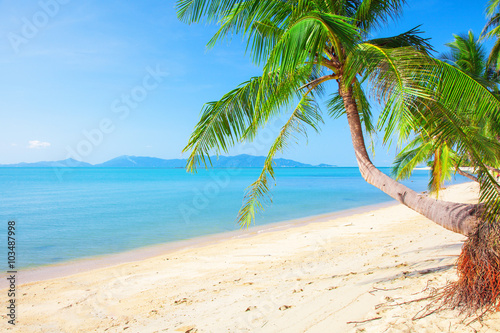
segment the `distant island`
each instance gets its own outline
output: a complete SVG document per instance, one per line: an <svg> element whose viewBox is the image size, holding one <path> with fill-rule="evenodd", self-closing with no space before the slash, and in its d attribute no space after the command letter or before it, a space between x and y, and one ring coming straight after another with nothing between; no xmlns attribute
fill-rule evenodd
<svg viewBox="0 0 500 333"><path fill-rule="evenodd" d="M101 167L108 168L115 167L138 168L185 168L187 159L164 159L152 157L134 156L123 155L99 164L91 164L71 159L56 161L44 161L32 163L4 164L0 164L0 167L67 167ZM227 156L211 157L213 168L232 168L241 167L246 168L263 167L266 157L262 156L255 156L244 154L233 156ZM334 165L323 164L315 165L302 163L288 159L278 158L274 160L276 167L337 167Z"/></svg>

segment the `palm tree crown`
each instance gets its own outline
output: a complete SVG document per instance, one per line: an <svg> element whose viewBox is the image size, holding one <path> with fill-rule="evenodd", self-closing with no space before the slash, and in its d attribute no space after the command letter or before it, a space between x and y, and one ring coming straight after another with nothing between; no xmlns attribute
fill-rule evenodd
<svg viewBox="0 0 500 333"><path fill-rule="evenodd" d="M263 75L252 78L221 98L204 106L201 119L194 131L185 150L190 152L187 169L193 170L201 163L206 163L210 152L227 152L232 145L243 140L251 140L272 117L287 114L288 118L271 147L261 174L249 189L239 216L241 225L247 225L255 218L255 208L262 208L260 200L269 194L269 180L274 179L273 158L277 152L282 152L298 133L305 133L308 128L318 131L323 120L317 97L324 96L326 84L331 81L336 83L337 89L326 98L328 113L334 117L347 115L358 164L365 179L388 193L392 187L397 193L390 194L411 207L410 195L401 197L402 192L409 193L409 189L400 187L374 168L366 151L363 133L376 130L366 92L367 86L383 107L377 124L387 142L394 133L402 140L408 139L412 133L420 131L422 124L437 121L441 125L427 128L429 137L445 138L453 135L459 139L454 144L454 149L461 154L467 152L481 169L484 156L494 156L498 148L485 144L484 137L471 125L486 114L499 118L500 104L493 94L469 74L450 65L429 56L430 44L421 37L417 28L393 37L371 39L367 38L372 30L399 16L405 3L401 0L287 1L265 0L178 0L177 5L179 18L189 23L204 20L221 24L219 30L209 42L209 46L234 34L242 34L254 62L263 66ZM493 178L484 173L483 199L490 202L496 213L499 208L494 203L498 196ZM466 89L468 94L457 93Z"/></svg>

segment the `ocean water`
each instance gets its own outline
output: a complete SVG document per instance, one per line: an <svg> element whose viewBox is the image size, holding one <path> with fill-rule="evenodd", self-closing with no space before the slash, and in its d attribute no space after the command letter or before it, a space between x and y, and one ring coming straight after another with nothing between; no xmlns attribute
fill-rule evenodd
<svg viewBox="0 0 500 333"><path fill-rule="evenodd" d="M198 236L239 229L236 218L244 196L245 190L259 175L260 169L221 169L201 170L196 174L190 174L181 169L87 168L56 169L52 168L0 168L0 246L5 249L5 261L0 267L7 267L7 221L16 220L16 258L17 268L34 267L68 261L73 259L120 252L150 245L192 238ZM365 182L361 177L357 168L278 168L276 187L272 188L272 202L258 218L255 225L261 225L390 201L390 197ZM417 191L426 191L429 171L419 170L405 184ZM454 183L467 181L464 177L457 176ZM383 172L390 173L390 168L382 168Z"/></svg>

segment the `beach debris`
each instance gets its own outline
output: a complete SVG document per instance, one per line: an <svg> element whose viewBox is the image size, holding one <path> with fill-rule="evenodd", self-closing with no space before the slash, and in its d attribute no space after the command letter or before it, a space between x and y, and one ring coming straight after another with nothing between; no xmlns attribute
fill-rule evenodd
<svg viewBox="0 0 500 333"><path fill-rule="evenodd" d="M389 288L383 288L373 287L373 289L368 292L373 295L374 292L379 291L391 291L403 288L400 286L401 287Z"/></svg>
<svg viewBox="0 0 500 333"><path fill-rule="evenodd" d="M286 310L292 307L291 305L281 305L283 306L279 307L279 310L282 311Z"/></svg>
<svg viewBox="0 0 500 333"><path fill-rule="evenodd" d="M360 321L348 321L347 324L355 324L364 323L375 320L381 319L382 317L378 316L380 317L376 317Z"/></svg>
<svg viewBox="0 0 500 333"><path fill-rule="evenodd" d="M198 329L197 329L193 327L193 328L190 329L185 331L185 333L193 333L198 332Z"/></svg>
<svg viewBox="0 0 500 333"><path fill-rule="evenodd" d="M334 290L338 288L338 286L332 286L326 289L328 290L331 291L329 290Z"/></svg>
<svg viewBox="0 0 500 333"><path fill-rule="evenodd" d="M385 303L379 304L375 306L375 309L377 309L381 307L382 306L399 306L412 303L424 301L424 300L435 299L436 296L434 295L429 295L431 296L427 296L402 302L389 304ZM395 302L395 300L391 298L390 297L391 301L387 300L387 298L385 299L389 302ZM422 318L418 318L414 317L414 319L420 319ZM428 307L424 307L423 311L424 310Z"/></svg>
<svg viewBox="0 0 500 333"><path fill-rule="evenodd" d="M176 305L179 305L184 303L188 303L189 300L186 298L181 298L183 299L177 300L173 303Z"/></svg>
<svg viewBox="0 0 500 333"><path fill-rule="evenodd" d="M247 312L257 309L257 307L255 306L250 306L244 311Z"/></svg>
<svg viewBox="0 0 500 333"><path fill-rule="evenodd" d="M303 291L303 289L297 289L299 290L295 289L294 289L292 293L304 292Z"/></svg>

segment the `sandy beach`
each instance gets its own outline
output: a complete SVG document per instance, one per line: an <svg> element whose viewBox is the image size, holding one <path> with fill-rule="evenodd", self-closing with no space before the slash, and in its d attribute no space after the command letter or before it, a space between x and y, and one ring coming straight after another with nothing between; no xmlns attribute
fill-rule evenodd
<svg viewBox="0 0 500 333"><path fill-rule="evenodd" d="M81 272L67 276L18 285L16 297L18 318L15 328L7 324L7 315L1 314L0 330L22 332L309 332L500 332L500 316L496 313L471 323L456 311L446 310L415 320L429 301L410 302L427 296L433 290L456 278L454 264L465 237L448 231L400 204L371 211L269 232L253 233L247 237L232 237L224 240L180 249L150 258ZM440 194L440 198L451 201L476 202L478 187L471 182L450 187ZM2 303L6 305L7 289L0 291Z"/></svg>

